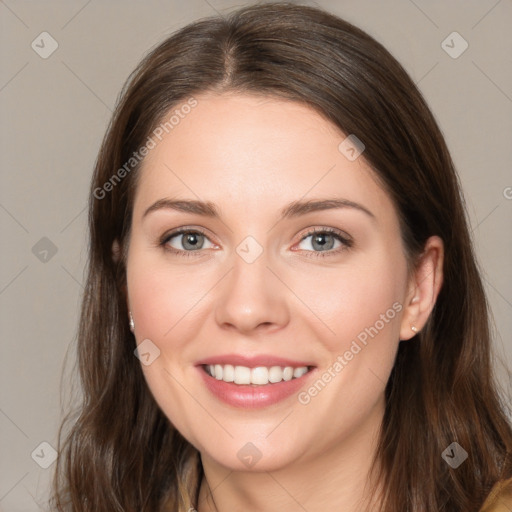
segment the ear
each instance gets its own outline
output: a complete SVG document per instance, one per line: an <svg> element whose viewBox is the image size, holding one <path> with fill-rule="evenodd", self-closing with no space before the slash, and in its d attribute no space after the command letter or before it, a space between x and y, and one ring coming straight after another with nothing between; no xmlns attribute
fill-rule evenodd
<svg viewBox="0 0 512 512"><path fill-rule="evenodd" d="M427 241L423 252L419 259L417 266L409 280L404 310L401 321L400 336L400 340L407 340L411 338L421 331L427 321L434 306L443 283L444 244L439 236L432 236ZM412 325L416 328L417 332L410 328Z"/></svg>

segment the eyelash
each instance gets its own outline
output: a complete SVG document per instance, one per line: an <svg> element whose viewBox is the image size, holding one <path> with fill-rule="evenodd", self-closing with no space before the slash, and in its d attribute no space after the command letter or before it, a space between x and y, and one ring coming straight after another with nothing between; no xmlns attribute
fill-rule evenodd
<svg viewBox="0 0 512 512"><path fill-rule="evenodd" d="M335 250L319 251L304 251L309 254L306 256L316 258L318 257L323 258L336 255L351 248L353 245L353 241L349 238L345 237L341 231L333 228L316 228L306 233L299 241L299 243L310 236L320 233L321 234L328 234L332 235L344 245ZM200 229L196 228L193 229L184 227L185 228L180 228L168 234L163 235L158 244L166 251L179 256L190 257L200 256L201 250L193 251L183 251L167 247L167 243L173 238L182 234L199 234L208 238L207 234Z"/></svg>

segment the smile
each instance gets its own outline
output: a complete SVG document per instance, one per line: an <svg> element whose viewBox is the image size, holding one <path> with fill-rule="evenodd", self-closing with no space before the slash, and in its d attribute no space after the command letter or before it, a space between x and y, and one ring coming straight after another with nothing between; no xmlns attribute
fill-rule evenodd
<svg viewBox="0 0 512 512"><path fill-rule="evenodd" d="M196 368L206 389L212 397L227 405L240 409L259 409L281 403L286 404L286 400L300 393L301 388L306 387L317 372L317 367L310 362L302 361L295 361L288 359L263 355L248 357L233 354L229 355L223 354L196 362Z"/></svg>
<svg viewBox="0 0 512 512"><path fill-rule="evenodd" d="M221 380L227 383L233 383L239 385L253 385L262 386L279 383L283 381L290 381L301 377L308 372L311 368L306 366L296 367L287 366L283 367L279 366L273 366L269 367L261 366L253 368L245 366L239 366L215 364L216 365L201 365L206 373L217 380Z"/></svg>

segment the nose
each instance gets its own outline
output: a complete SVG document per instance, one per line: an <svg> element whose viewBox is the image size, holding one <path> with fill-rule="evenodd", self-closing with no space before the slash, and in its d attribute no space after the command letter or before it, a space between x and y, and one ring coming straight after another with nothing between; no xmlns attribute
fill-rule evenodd
<svg viewBox="0 0 512 512"><path fill-rule="evenodd" d="M233 260L233 268L219 285L218 295L216 299L215 316L217 323L222 329L235 330L245 334L249 334L257 331L272 332L285 326L290 320L288 289L277 276L274 269L271 270L264 251L255 262L249 263L242 258L235 254Z"/></svg>

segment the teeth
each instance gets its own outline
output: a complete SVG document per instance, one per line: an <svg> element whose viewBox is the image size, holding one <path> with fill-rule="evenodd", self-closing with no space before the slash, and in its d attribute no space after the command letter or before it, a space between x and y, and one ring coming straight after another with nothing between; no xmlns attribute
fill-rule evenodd
<svg viewBox="0 0 512 512"><path fill-rule="evenodd" d="M277 366L267 367L258 367L252 368L241 366L223 365L217 364L215 365L206 365L205 369L207 373L216 379L241 385L266 385L270 383L277 383L283 381L288 381L294 378L299 378L308 372L308 367L304 366L295 368L291 367L281 367Z"/></svg>
<svg viewBox="0 0 512 512"><path fill-rule="evenodd" d="M250 370L251 384L263 385L268 384L269 380L269 369L265 367L257 367ZM239 382L234 381L237 383Z"/></svg>
<svg viewBox="0 0 512 512"><path fill-rule="evenodd" d="M294 371L292 367L285 367L283 371L283 380L288 381L292 379L294 375ZM307 371L307 367L306 370L304 373L308 372Z"/></svg>
<svg viewBox="0 0 512 512"><path fill-rule="evenodd" d="M298 367L300 368L295 368L293 371L293 376L294 378L298 378L308 372L307 367Z"/></svg>
<svg viewBox="0 0 512 512"><path fill-rule="evenodd" d="M234 367L231 365L225 365L223 369L223 380L226 382L234 382L235 373L234 371Z"/></svg>
<svg viewBox="0 0 512 512"><path fill-rule="evenodd" d="M250 384L251 382L251 369L246 367L240 366L235 366L234 371L234 382L237 384ZM216 378L220 380L217 373L216 374Z"/></svg>

